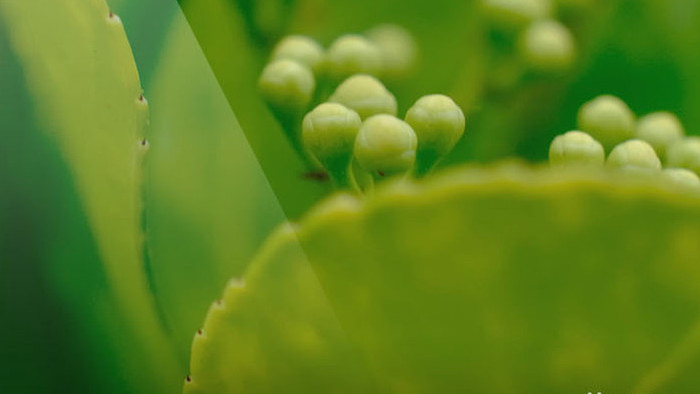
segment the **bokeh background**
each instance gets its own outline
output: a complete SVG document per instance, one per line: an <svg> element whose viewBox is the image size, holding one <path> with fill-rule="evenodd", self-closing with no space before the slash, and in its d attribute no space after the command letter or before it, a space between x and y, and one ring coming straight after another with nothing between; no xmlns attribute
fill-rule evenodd
<svg viewBox="0 0 700 394"><path fill-rule="evenodd" d="M341 34L366 30L381 23L397 23L413 32L422 56L414 76L390 84L399 99L400 113L424 93L451 94L467 114L467 135L442 165L464 162L486 162L513 157L535 162L544 160L551 137L574 128L578 106L599 94L614 94L624 99L638 115L659 110L676 112L689 134L700 134L700 2L693 0L558 0L557 17L571 29L578 43L578 58L572 70L550 75L509 75L509 50L480 10L478 1L450 0L267 0L106 0L112 10L121 17L152 113L147 134L151 147L145 168L144 198L148 223L144 229L150 249L143 261L162 330L172 344L178 366L173 384L154 382L134 338L139 328L129 327L116 305L96 238L70 168L56 142L51 123L26 80L23 64L12 44L12 24L0 18L0 392L29 393L80 392L165 392L178 389L186 371L190 339L229 277L239 275L271 230L284 220L297 218L330 190L301 178L302 164L285 141L279 127L256 93L257 76L276 40L288 33L309 34L326 46Z"/></svg>

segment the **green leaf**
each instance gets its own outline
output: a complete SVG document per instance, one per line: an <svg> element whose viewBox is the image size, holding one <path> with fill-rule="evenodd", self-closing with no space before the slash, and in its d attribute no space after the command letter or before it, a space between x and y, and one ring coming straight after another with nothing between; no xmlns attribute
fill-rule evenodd
<svg viewBox="0 0 700 394"><path fill-rule="evenodd" d="M231 107L235 112L249 142L285 213L291 217L297 217L329 190L329 185L316 182L303 176L309 170L292 149L280 127L258 93L258 78L264 64L263 49L259 44L248 39L243 18L230 0L205 0L203 1L185 1L181 2L184 13Z"/></svg>
<svg viewBox="0 0 700 394"><path fill-rule="evenodd" d="M179 7L175 0L108 0L108 4L113 12L118 14L121 18L130 43L144 89L148 92L152 86L153 82L157 75L158 61L162 56L162 52L165 47L165 40Z"/></svg>
<svg viewBox="0 0 700 394"><path fill-rule="evenodd" d="M34 121L32 108L20 66L15 56L9 49L8 35L0 25L0 120L0 174L0 300L0 313L4 324L0 325L0 392L56 392L71 384L73 392L82 393L97 385L90 375L76 382L72 377L86 374L86 348L76 345L76 339L87 340L75 322L74 314L65 307L61 294L49 283L47 271L51 264L49 246L57 235L50 230L58 223L56 212L63 207L74 205L59 197L62 191L60 187L69 175L58 154L37 129ZM77 248L89 248L91 244L89 233L84 230L85 237Z"/></svg>
<svg viewBox="0 0 700 394"><path fill-rule="evenodd" d="M250 380L267 379L303 392L336 371L310 377L279 370L280 366L305 368L308 363L283 363L310 354L312 349L342 347L341 335L325 335L320 347L279 339L303 337L294 330L304 326L308 332L328 332L320 322L337 317L350 349L358 352L370 371L360 380L383 392L468 392L492 393L549 392L692 392L700 390L700 381L695 373L700 365L700 266L700 197L668 189L660 180L630 179L611 173L580 173L573 170L530 169L511 164L492 168L454 170L419 184L395 183L363 202L344 195L334 197L312 212L297 228L272 238L250 268L244 286L228 285L222 305L211 307L202 336L194 339L190 385L194 392L257 392ZM328 364L346 357L341 351L308 360ZM265 349L262 344L271 343L283 348ZM327 296L330 306L318 309ZM335 392L346 392L342 383ZM302 276L312 268L315 275Z"/></svg>
<svg viewBox="0 0 700 394"><path fill-rule="evenodd" d="M146 214L150 272L158 303L172 334L184 365L188 358L192 336L200 326L208 306L231 276L240 275L260 245L275 226L284 220L281 209L246 139L184 17L178 9L168 35L149 99L154 104L148 138L150 147L146 162L147 171Z"/></svg>
<svg viewBox="0 0 700 394"><path fill-rule="evenodd" d="M151 392L172 392L172 384L177 382L177 372L169 343L158 319L144 270L142 256L140 166L143 150L141 146L148 108L145 100L140 99L141 87L132 55L120 19L110 12L103 0L74 0L60 2L11 0L0 3L0 16L7 27L14 50L23 66L26 80L43 127L58 146L70 169L101 257L119 318L96 317L105 322L123 321L124 326L110 327L113 337L106 340L118 340L123 352L132 352L128 368L132 381ZM105 305L101 312L106 314L110 309ZM86 299L90 305L94 300Z"/></svg>
<svg viewBox="0 0 700 394"><path fill-rule="evenodd" d="M250 393L359 393L369 392L366 367L355 350L349 346L345 334L334 316L312 269L304 257L304 252L294 240L295 235L292 226L285 226L271 236L271 240L248 271L245 283L234 279L230 281L222 298L211 305L203 327L194 338L191 371L185 383L184 392L188 394L203 393Z"/></svg>

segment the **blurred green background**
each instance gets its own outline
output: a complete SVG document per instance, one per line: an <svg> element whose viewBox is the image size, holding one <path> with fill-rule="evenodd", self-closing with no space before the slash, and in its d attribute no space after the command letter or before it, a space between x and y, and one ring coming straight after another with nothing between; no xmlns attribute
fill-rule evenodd
<svg viewBox="0 0 700 394"><path fill-rule="evenodd" d="M257 77L275 40L288 33L310 34L326 46L340 34L364 31L380 23L391 22L404 26L414 34L421 52L420 67L413 77L390 86L399 98L400 114L421 94L450 93L467 113L467 134L443 165L460 162L489 161L515 156L534 161L544 160L551 137L574 128L579 104L599 94L618 94L638 114L670 109L680 117L690 135L700 133L700 2L693 0L595 0L560 8L559 16L572 30L580 46L576 68L559 75L529 75L504 88L494 88L490 82L495 73L490 63L499 50L476 1L338 0L107 0L112 11L121 17L151 110L151 121L146 133L151 149L144 165L145 236L149 246L142 261L160 327L175 350L178 368L167 373L174 381L150 386L166 392L178 389L186 373L190 342L211 301L217 298L229 277L239 275L272 228L286 218L296 219L329 191L327 186L302 179L303 166L284 139L281 130L256 94ZM0 21L0 318L0 392L136 392L144 390L133 371L142 369L131 338L118 311L95 233L89 224L87 209L53 131L51 115L40 107L25 74L24 60L13 47L12 25L3 17ZM98 309L109 319L94 315Z"/></svg>

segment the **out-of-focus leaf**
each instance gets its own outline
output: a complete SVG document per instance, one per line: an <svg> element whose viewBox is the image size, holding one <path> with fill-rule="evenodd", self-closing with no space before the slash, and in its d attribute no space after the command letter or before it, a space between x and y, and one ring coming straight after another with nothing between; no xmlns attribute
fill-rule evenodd
<svg viewBox="0 0 700 394"><path fill-rule="evenodd" d="M0 327L0 393L56 392L70 385L75 393L86 393L90 387L98 386L92 376L86 374L88 353L82 341L84 332L74 321L74 311L62 303L64 299L50 279L51 263L47 247L56 236L49 231L56 220L56 211L71 204L58 196L63 190L57 186L68 180L67 170L56 153L36 127L33 117L33 111L20 66L15 56L9 49L8 35L0 25L0 237L0 315L3 323ZM71 377L81 375L86 378L78 381ZM90 236L83 247L89 248ZM80 231L72 228L64 231Z"/></svg>
<svg viewBox="0 0 700 394"><path fill-rule="evenodd" d="M297 228L272 238L252 265L244 285L229 284L222 302L211 307L202 336L194 340L190 382L184 392L247 392L263 376L302 392L329 375L302 375L307 363L284 363L295 355L306 362L345 360L340 335L321 335L331 331L321 323L336 316L351 348L360 352L381 392L437 393L442 392L518 393L523 392L692 392L700 390L700 380L695 373L700 365L700 293L697 286L700 274L700 196L671 190L654 180L634 180L613 174L528 169L510 165L495 168L455 170L418 185L399 183L378 192L364 203L347 196L337 196L313 211ZM302 274L312 268L316 276ZM327 298L331 306L319 308ZM316 339L302 344L300 338ZM298 365L298 374L288 371ZM335 392L345 392L342 384Z"/></svg>
<svg viewBox="0 0 700 394"><path fill-rule="evenodd" d="M144 89L148 92L156 75L158 62L161 57L165 39L176 13L179 8L175 0L107 0L108 4L113 11L121 17L133 54Z"/></svg>
<svg viewBox="0 0 700 394"><path fill-rule="evenodd" d="M271 243L262 250L259 260L251 266L244 283L234 279L228 284L223 298L212 304L203 327L194 339L190 375L185 383L184 392L188 394L203 393L263 393L267 392L304 393L365 393L374 392L368 377L366 366L349 344L328 303L310 265L301 257L305 254L296 242L286 242L294 237L293 228L287 227L273 234Z"/></svg>
<svg viewBox="0 0 700 394"><path fill-rule="evenodd" d="M291 148L286 139L282 130L262 100L257 90L258 77L263 65L264 49L259 44L248 39L242 17L233 3L227 0L181 1L184 13L221 87L237 117L253 150L285 213L291 217L297 217L329 190L329 186L302 176L309 170Z"/></svg>
<svg viewBox="0 0 700 394"><path fill-rule="evenodd" d="M150 392L171 392L178 379L171 347L158 319L144 270L142 256L140 176L143 131L147 118L147 103L140 99L141 87L131 52L118 16L111 14L103 0L74 0L61 2L11 0L0 3L0 16L8 31L13 48L22 64L28 86L44 128L58 146L71 171L102 260L118 317L114 317L108 304L97 309L107 315L94 317L112 323L119 320L123 325L111 328L113 336L106 340L118 340L123 352L132 354L126 366L131 381ZM86 298L86 303L95 302Z"/></svg>
<svg viewBox="0 0 700 394"><path fill-rule="evenodd" d="M148 133L150 148L147 158L146 211L150 271L158 302L177 345L184 366L188 357L192 337L201 324L208 306L231 276L240 275L256 250L275 225L283 221L284 216L246 139L184 17L178 9L166 43L149 98L152 106L151 128Z"/></svg>

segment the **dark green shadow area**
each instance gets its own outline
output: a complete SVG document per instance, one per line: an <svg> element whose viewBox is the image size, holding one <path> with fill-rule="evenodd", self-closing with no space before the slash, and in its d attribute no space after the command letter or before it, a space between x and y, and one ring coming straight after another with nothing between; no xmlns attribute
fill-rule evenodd
<svg viewBox="0 0 700 394"><path fill-rule="evenodd" d="M33 122L33 112L24 87L21 68L8 49L7 35L0 35L0 100L0 206L0 315L3 321L0 325L0 392L13 393L47 393L62 392L67 386L75 393L87 393L92 384L88 377L83 379L87 365L84 346L78 337L71 313L65 308L50 280L50 260L48 246L52 241L51 226L56 225L57 211L65 191L60 182L60 169L64 170L55 152L40 135ZM84 248L89 249L89 240Z"/></svg>
<svg viewBox="0 0 700 394"><path fill-rule="evenodd" d="M118 393L133 392L136 382L129 382L120 370L126 360L118 356L120 347L128 345L123 334L115 333L122 323L116 311L94 240L70 173L54 142L39 125L25 82L21 66L10 50L5 31L0 30L0 156L0 317L0 393Z"/></svg>
<svg viewBox="0 0 700 394"><path fill-rule="evenodd" d="M51 210L43 201L49 183L53 183L51 177L41 176L47 170L46 147L38 139L31 120L32 116L22 84L22 76L18 65L9 53L5 34L0 37L0 91L15 93L0 95L0 217L0 316L4 316L0 329L0 392L56 392L60 386L68 384L85 366L83 355L76 345L66 313L47 284L45 246L48 237L46 219ZM79 381L74 387L77 392L87 392L87 381Z"/></svg>

